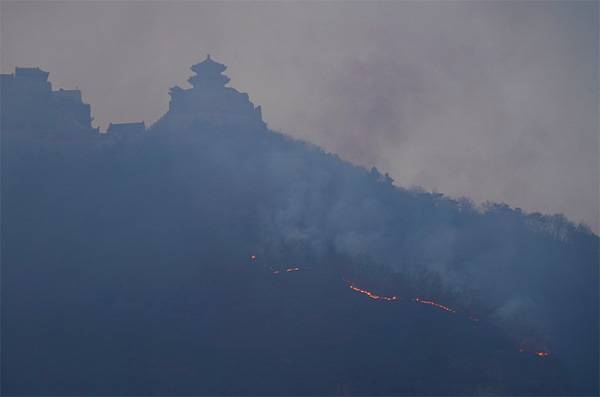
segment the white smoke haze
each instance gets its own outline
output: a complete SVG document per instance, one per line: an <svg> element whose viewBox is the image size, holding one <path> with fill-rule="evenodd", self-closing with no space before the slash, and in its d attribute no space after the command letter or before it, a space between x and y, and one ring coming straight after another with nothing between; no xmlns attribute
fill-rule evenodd
<svg viewBox="0 0 600 397"><path fill-rule="evenodd" d="M387 172L402 186L418 185L454 196L467 196L478 202L499 201L530 211L565 214L575 222L584 221L598 233L598 2L396 2L361 3L63 2L4 1L0 6L1 32L0 70L11 73L15 66L39 66L48 71L55 87L81 88L86 101L91 104L96 124L104 130L109 122L145 120L150 125L167 110L169 87L184 84L191 73L187 68L209 53L229 66L230 85L249 93L254 102L263 106L264 119L274 128L320 145L353 162Z"/></svg>

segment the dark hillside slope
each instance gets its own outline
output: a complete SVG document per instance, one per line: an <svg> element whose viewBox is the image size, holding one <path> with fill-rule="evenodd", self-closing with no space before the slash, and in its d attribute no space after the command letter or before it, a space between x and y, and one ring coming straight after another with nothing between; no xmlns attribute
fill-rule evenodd
<svg viewBox="0 0 600 397"><path fill-rule="evenodd" d="M292 394L452 394L591 395L598 394L598 237L558 216L525 213L496 203L479 210L467 201L396 187L387 176L357 167L319 149L262 127L256 108L243 101L245 113L255 124L233 124L163 118L150 131L123 139L73 130L49 131L2 124L2 393L11 395ZM353 285L382 296L399 296L397 301L374 299L348 286ZM194 97L177 91L187 107ZM453 309L454 313L424 301Z"/></svg>
<svg viewBox="0 0 600 397"><path fill-rule="evenodd" d="M504 209L505 215L491 211L482 214L441 197L398 189L370 174L311 147L267 131L224 131L198 126L188 131L154 131L136 143L105 145L100 141L77 148L14 140L5 134L3 162L3 385L7 394L78 394L92 390L99 394L476 394L487 392L514 394L575 394L583 387L569 372L570 359L594 369L594 276L593 260L581 256L594 254L595 236L573 230L562 240L528 225L529 217ZM505 266L505 279L514 280L513 293L541 299L529 314L552 328L534 327L518 318L496 316L511 292L505 284L490 292L486 279L469 268L480 253L469 251L466 240L475 238L472 249L500 253L517 263L503 262L489 254L488 272L496 272L495 266ZM452 243L462 256L455 273L466 272L459 286L427 265L437 253L415 245L416 238L451 228L457 232ZM460 316L410 302L379 302L348 289L345 278L386 293L434 298L461 311ZM523 338L553 353L545 359L517 351ZM547 261L539 277L526 276L542 260ZM272 271L298 265L301 271L276 275ZM477 314L482 320L476 324L462 313ZM510 234L495 233L495 228L509 229ZM593 387L593 375L588 373L588 387ZM563 299L565 291L578 300ZM526 257L516 261L520 249Z"/></svg>

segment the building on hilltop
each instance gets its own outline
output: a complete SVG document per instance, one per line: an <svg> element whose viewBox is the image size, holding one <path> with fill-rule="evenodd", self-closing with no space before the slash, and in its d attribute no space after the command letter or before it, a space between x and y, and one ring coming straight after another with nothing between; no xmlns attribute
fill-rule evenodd
<svg viewBox="0 0 600 397"><path fill-rule="evenodd" d="M16 67L14 77L16 83L22 86L26 86L31 89L42 91L51 91L51 85L48 81L49 72L43 71L38 67L34 68L30 68Z"/></svg>
<svg viewBox="0 0 600 397"><path fill-rule="evenodd" d="M60 89L57 91L53 91L53 97L56 108L60 114L70 117L73 123L83 129L87 129L91 128L91 123L92 121L90 105L83 103L81 92L80 90L66 90Z"/></svg>
<svg viewBox="0 0 600 397"><path fill-rule="evenodd" d="M48 76L49 76L49 72L43 70L38 67L33 68L27 67L15 67L15 78L23 78L33 80L37 80L41 82L47 82Z"/></svg>
<svg viewBox="0 0 600 397"><path fill-rule="evenodd" d="M205 123L216 126L241 126L247 128L258 128L263 129L267 127L262 119L261 108L250 101L248 94L240 92L233 88L224 86L231 80L223 73L227 67L215 61L208 55L205 60L192 66L191 70L196 74L187 80L193 87L189 89L184 89L178 86L172 87L169 93L171 97L168 111L157 124L167 123L171 126L185 127L197 122Z"/></svg>
<svg viewBox="0 0 600 397"><path fill-rule="evenodd" d="M64 136L74 131L78 131L99 132L91 126L92 121L90 105L83 102L80 90L62 90L52 91L51 84L48 80L49 73L38 68L27 68L17 67L14 74L0 74L0 101L1 125L3 131L14 130L42 133L51 131Z"/></svg>

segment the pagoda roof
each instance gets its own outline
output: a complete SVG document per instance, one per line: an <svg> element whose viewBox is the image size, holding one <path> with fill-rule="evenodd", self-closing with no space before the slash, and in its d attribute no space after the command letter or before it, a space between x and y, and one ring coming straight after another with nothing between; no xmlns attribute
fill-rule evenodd
<svg viewBox="0 0 600 397"><path fill-rule="evenodd" d="M227 66L223 64L213 61L208 53L206 59L192 66L190 69L198 74L203 73L217 73L219 74L226 70Z"/></svg>

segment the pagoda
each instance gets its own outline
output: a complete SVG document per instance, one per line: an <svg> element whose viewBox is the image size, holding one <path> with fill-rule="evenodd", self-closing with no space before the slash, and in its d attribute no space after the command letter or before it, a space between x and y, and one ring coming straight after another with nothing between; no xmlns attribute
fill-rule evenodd
<svg viewBox="0 0 600 397"><path fill-rule="evenodd" d="M191 69L196 75L189 78L188 81L194 88L203 89L219 89L225 86L230 80L228 76L221 74L226 70L227 66L214 61L210 57L210 53L205 60L192 66Z"/></svg>
<svg viewBox="0 0 600 397"><path fill-rule="evenodd" d="M170 126L185 127L199 122L216 126L260 128L266 128L266 124L262 121L261 108L250 102L248 94L240 92L233 88L226 86L230 79L222 73L227 69L226 65L216 62L208 54L206 59L192 66L191 69L195 74L187 80L193 88L185 89L175 85L169 92L171 98L168 111L160 122L167 122Z"/></svg>

